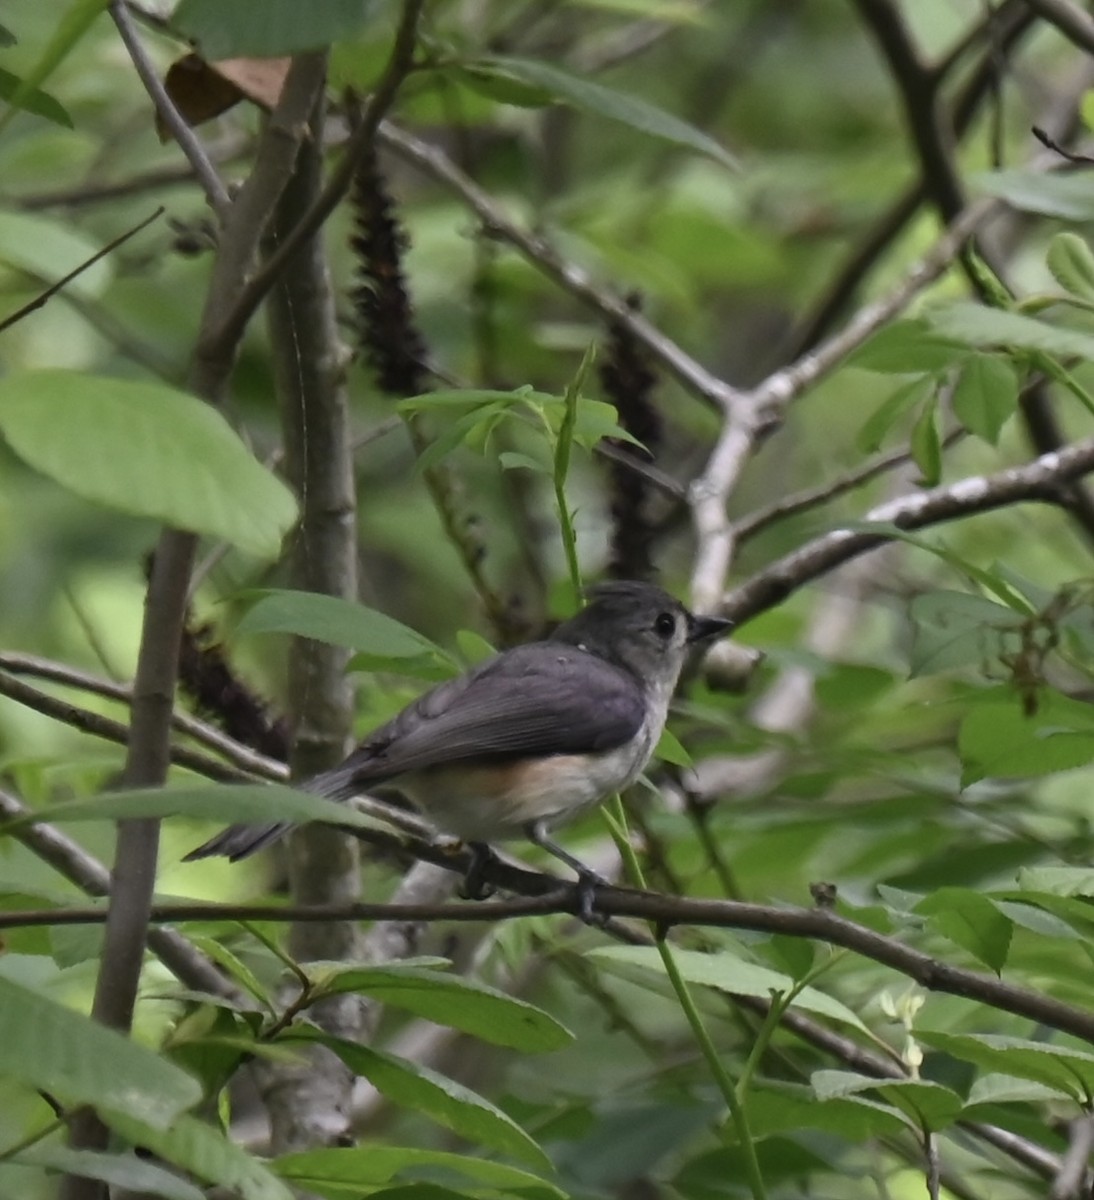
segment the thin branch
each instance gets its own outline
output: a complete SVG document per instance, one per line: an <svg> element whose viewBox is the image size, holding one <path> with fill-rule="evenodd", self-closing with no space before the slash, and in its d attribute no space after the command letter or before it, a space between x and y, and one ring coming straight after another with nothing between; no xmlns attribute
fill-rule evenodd
<svg viewBox="0 0 1094 1200"><path fill-rule="evenodd" d="M180 163L175 162L112 181L92 182L40 192L19 192L5 196L5 203L26 210L35 211L55 207L78 208L177 186L189 185L195 178L193 167L187 160ZM218 164L229 163L239 159L252 144L253 137L239 131L205 147L209 159Z"/></svg>
<svg viewBox="0 0 1094 1200"><path fill-rule="evenodd" d="M863 523L895 526L903 530L912 530L992 510L1022 501L1060 502L1061 486L1094 470L1094 439L1087 439L1058 451L1045 454L1027 464L985 475L968 477L957 482L886 502L865 513ZM717 611L740 624L781 602L798 588L841 563L892 540L883 528L877 532L838 528L807 543L756 573L746 582L728 592Z"/></svg>
<svg viewBox="0 0 1094 1200"><path fill-rule="evenodd" d="M149 216L127 231L114 239L62 278L52 284L31 301L0 321L0 333L31 313L41 308L54 296L63 290L67 284L101 260L160 217L166 210L161 206Z"/></svg>
<svg viewBox="0 0 1094 1200"><path fill-rule="evenodd" d="M264 129L253 169L232 202L217 206L223 224L201 319L201 326L188 380L191 392L216 405L224 400L243 326L232 339L212 333L241 290L255 260L258 244L290 175L305 125L325 79L325 58L304 53L293 60L279 101ZM165 780L171 758L170 725L180 639L197 540L193 533L167 528L157 542L148 588L133 690L132 717L123 782L128 786L159 785ZM119 821L110 901L92 1015L103 1024L125 1031L130 1027L139 981L158 859L159 821L148 820ZM69 1143L75 1148L101 1149L107 1144L108 1130L91 1109L73 1120ZM61 1200L98 1200L104 1193L99 1182L67 1174L61 1185ZM151 68L147 58L136 60L137 69ZM125 7L114 0L115 15ZM164 93L162 104L173 107Z"/></svg>
<svg viewBox="0 0 1094 1200"><path fill-rule="evenodd" d="M605 916L638 919L663 928L690 926L747 930L805 938L845 948L910 978L924 988L969 999L1036 1022L1094 1044L1094 1011L1083 1010L1041 993L1006 982L994 975L954 966L825 908L780 907L725 900L692 899L616 887L597 889L597 909ZM183 903L154 905L152 919L160 924L191 920L324 922L332 920L441 921L492 921L552 913L578 914L581 901L578 887L547 875L493 863L486 871L490 880L512 891L514 883L535 894L514 900L395 905L370 903L288 906ZM0 928L102 923L105 914L98 908L61 908L53 910L0 913ZM440 863L459 870L452 858Z"/></svg>
<svg viewBox="0 0 1094 1200"><path fill-rule="evenodd" d="M691 485L690 501L697 542L691 585L693 601L699 611L713 610L724 587L734 549L734 532L727 515L728 501L761 431L780 423L789 404L829 372L882 325L902 310L915 296L947 270L972 231L998 208L997 202L989 200L972 205L956 218L934 246L888 295L861 309L845 328L794 363L774 373L749 392L736 394L727 408L723 426L704 471Z"/></svg>
<svg viewBox="0 0 1094 1200"><path fill-rule="evenodd" d="M299 501L300 515L291 555L290 585L304 591L357 600L356 502L344 349L338 337L333 286L318 228L292 255L269 294L266 306L287 476ZM349 749L355 702L346 669L351 654L343 647L298 637L291 640L288 663L289 721L293 731L290 759L294 778L307 778L342 761ZM270 1146L275 1151L341 1143L348 1135L354 1077L337 1056L324 1047L312 1047L296 1061L262 1063L254 1075L270 1118ZM358 900L362 891L358 842L334 828L312 825L295 830L288 843L288 870L292 899L302 903L334 903ZM313 204L322 182L322 132L326 108L320 96L310 119L311 136L300 149L292 177L282 196L265 251L269 260ZM293 961L358 961L360 938L354 922L330 922L319 925L293 924L288 933L288 954ZM360 1040L363 1002L358 995L341 995L321 1001L310 1012L325 1031L350 1040Z"/></svg>
<svg viewBox="0 0 1094 1200"><path fill-rule="evenodd" d="M911 300L948 270L971 235L1002 208L999 202L989 199L973 203L956 216L935 244L888 295L860 309L844 328L793 363L769 376L747 395L746 400L761 409L772 408L779 414L788 404L830 371L874 332L906 307Z"/></svg>
<svg viewBox="0 0 1094 1200"><path fill-rule="evenodd" d="M0 670L0 694L87 734L124 746L130 743L131 731L127 725L48 694ZM168 752L170 761L212 779L224 782L253 782L252 769L257 766L264 777L285 779L285 771L275 775L270 769L270 764L256 757L250 768L241 770L183 746L172 744ZM171 720L180 719L176 713ZM126 698L132 702L132 695Z"/></svg>
<svg viewBox="0 0 1094 1200"><path fill-rule="evenodd" d="M844 309L868 273L917 213L927 194L925 181L918 175L876 222L831 281L809 315L800 320L789 344L788 357L795 358L812 348ZM1014 47L1036 19L1025 9L1023 0L1012 0L989 14L963 38L932 70L939 80L947 76L971 41L983 37L993 29L997 30L993 43L983 55L954 102L950 122L958 139L967 133L979 111L985 97L991 95L999 68L999 57Z"/></svg>
<svg viewBox="0 0 1094 1200"><path fill-rule="evenodd" d="M775 522L822 505L865 484L883 473L911 462L912 456L909 450L897 450L871 458L859 467L815 488L807 489L791 494L753 511L734 524L733 530L737 545L755 536ZM951 446L967 434L962 428L950 432L941 442L944 447Z"/></svg>
<svg viewBox="0 0 1094 1200"><path fill-rule="evenodd" d="M624 297L598 285L587 271L562 257L546 238L526 230L507 217L496 201L463 172L443 150L426 143L385 121L378 131L378 141L455 192L479 218L487 235L513 246L519 253L567 292L605 319L620 324L690 392L717 408L724 408L738 394L734 388L711 373L641 315L630 308Z"/></svg>
<svg viewBox="0 0 1094 1200"><path fill-rule="evenodd" d="M110 875L105 866L54 826L43 824L22 824L14 834L16 839L65 878L90 895L102 897L109 895ZM186 985L199 991L230 998L238 996L239 991L221 972L182 935L169 927L149 930L148 945L169 970ZM9 819L26 817L31 810L9 793L0 790L0 814Z"/></svg>
<svg viewBox="0 0 1094 1200"><path fill-rule="evenodd" d="M326 185L292 231L282 239L278 249L248 281L225 315L216 335L218 339L231 344L237 341L245 325L294 255L315 233L331 214L350 188L357 165L376 141L378 128L393 103L399 89L412 68L418 25L425 0L405 0L399 25L386 69L344 151L341 159Z"/></svg>
<svg viewBox="0 0 1094 1200"><path fill-rule="evenodd" d="M283 782L289 776L285 764L261 754L230 737L221 730L187 713L175 710L170 717L173 728L215 751L246 774ZM0 652L0 670L18 676L26 675L55 682L129 705L133 701L130 687L55 661L17 652ZM0 692L89 733L114 741L120 740L94 724L95 713L72 706L56 710L38 705L38 698L51 699L44 693L14 693L0 688ZM201 757L182 764L207 774L211 761Z"/></svg>
<svg viewBox="0 0 1094 1200"><path fill-rule="evenodd" d="M177 141L214 209L223 221L231 205L231 198L226 187L209 158L200 140L191 129L169 96L156 68L142 42L125 0L111 0L110 13L137 72L161 119Z"/></svg>
<svg viewBox="0 0 1094 1200"><path fill-rule="evenodd" d="M1090 54L1094 54L1094 18L1069 0L1026 0L1027 5L1046 21L1053 25L1067 38L1080 48Z"/></svg>
<svg viewBox="0 0 1094 1200"><path fill-rule="evenodd" d="M954 164L953 147L953 131L941 109L937 74L921 62L901 14L890 0L855 0L856 8L881 48L902 98L905 118L921 165L919 174L943 220L946 224L965 207L964 193Z"/></svg>
<svg viewBox="0 0 1094 1200"><path fill-rule="evenodd" d="M1068 1145L1049 1193L1049 1200L1081 1200L1085 1196L1089 1197L1090 1158L1094 1143L1094 1118L1088 1112L1070 1121Z"/></svg>

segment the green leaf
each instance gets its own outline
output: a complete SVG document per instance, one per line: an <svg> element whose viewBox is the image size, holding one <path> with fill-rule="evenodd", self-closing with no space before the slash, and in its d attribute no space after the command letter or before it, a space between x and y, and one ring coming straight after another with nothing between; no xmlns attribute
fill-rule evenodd
<svg viewBox="0 0 1094 1200"><path fill-rule="evenodd" d="M72 1149L64 1145L39 1144L21 1152L10 1161L43 1168L54 1172L78 1174L84 1177L103 1181L126 1191L162 1197L166 1200L204 1200L205 1192L161 1167L128 1154L107 1153Z"/></svg>
<svg viewBox="0 0 1094 1200"><path fill-rule="evenodd" d="M203 935L188 929L186 937L194 946L224 969L227 974L247 991L263 1006L270 1011L274 1012L274 1004L268 990L249 967L230 949L218 938Z"/></svg>
<svg viewBox="0 0 1094 1200"><path fill-rule="evenodd" d="M523 82L511 75L474 66L460 67L446 73L478 94L502 104L526 108L542 108L553 102L556 96L550 90Z"/></svg>
<svg viewBox="0 0 1094 1200"><path fill-rule="evenodd" d="M764 1138L781 1133L793 1133L800 1129L814 1129L855 1142L863 1142L873 1137L902 1135L907 1132L907 1120L898 1112L873 1100L858 1096L840 1097L820 1101L811 1089L789 1084L770 1088L764 1087L751 1090L748 1097L748 1124L754 1137Z"/></svg>
<svg viewBox="0 0 1094 1200"><path fill-rule="evenodd" d="M73 125L72 119L64 107L51 95L36 87L27 88L21 78L0 67L0 96L13 106L38 115L54 123L72 129Z"/></svg>
<svg viewBox="0 0 1094 1200"><path fill-rule="evenodd" d="M461 655L466 663L473 665L483 662L495 656L498 651L491 643L475 631L464 629L457 631L456 641Z"/></svg>
<svg viewBox="0 0 1094 1200"><path fill-rule="evenodd" d="M1088 221L1094 218L1094 200L1085 171L1066 174L1027 169L1008 169L972 177L971 183L980 194L995 196L1005 200L1019 210L1075 221Z"/></svg>
<svg viewBox="0 0 1094 1200"><path fill-rule="evenodd" d="M1046 258L1047 265L1053 276L1064 289L1085 302L1094 302L1094 255L1085 239L1072 231L1063 231L1055 235L1050 242Z"/></svg>
<svg viewBox="0 0 1094 1200"><path fill-rule="evenodd" d="M935 373L948 369L968 353L963 345L936 333L924 319L916 318L895 321L882 327L847 358L845 365L886 374Z"/></svg>
<svg viewBox="0 0 1094 1200"><path fill-rule="evenodd" d="M377 966L345 968L338 964L308 964L305 969L316 982L316 996L359 992L437 1023L452 1027L492 1043L529 1052L541 1052L559 1049L573 1041L573 1035L555 1019L541 1009L490 987L441 971L395 963Z"/></svg>
<svg viewBox="0 0 1094 1200"><path fill-rule="evenodd" d="M864 521L841 523L837 528L882 536L907 543L934 555L999 599L1011 609L1028 616L1035 612L1023 595L997 573L980 568L967 559L950 550L944 543L932 541L903 529L890 522Z"/></svg>
<svg viewBox="0 0 1094 1200"><path fill-rule="evenodd" d="M505 407L512 406L525 402L537 407L560 403L560 397L549 393L536 392L525 386L509 391L482 389L462 389L442 390L403 399L397 403L396 410L402 414L451 410L456 411L476 409L494 405Z"/></svg>
<svg viewBox="0 0 1094 1200"><path fill-rule="evenodd" d="M922 475L922 484L929 487L937 484L941 476L942 457L941 452L941 441L937 421L937 398L933 394L925 404L913 427L910 444L912 456Z"/></svg>
<svg viewBox="0 0 1094 1200"><path fill-rule="evenodd" d="M972 1111L976 1105L991 1105L1021 1103L1040 1103L1057 1101L1062 1094L1061 1089L1049 1087L1043 1084L1009 1075L992 1073L976 1077L970 1089L963 1114L964 1119L977 1120L977 1115Z"/></svg>
<svg viewBox="0 0 1094 1200"><path fill-rule="evenodd" d="M327 1046L356 1074L367 1078L379 1092L395 1103L419 1111L468 1140L486 1145L540 1169L551 1169L550 1160L536 1142L507 1115L481 1096L439 1073L404 1059L330 1035L301 1027L292 1029L283 1041L315 1041Z"/></svg>
<svg viewBox="0 0 1094 1200"><path fill-rule="evenodd" d="M1029 1079L1062 1092L1081 1102L1094 1091L1094 1055L1085 1051L1012 1037L996 1035L962 1035L932 1031L917 1031L917 1038L925 1044L988 1071Z"/></svg>
<svg viewBox="0 0 1094 1200"><path fill-rule="evenodd" d="M942 887L917 904L914 911L929 916L929 924L952 941L966 950L990 969L999 975L1006 961L1013 933L1013 924L993 903L978 892L956 887Z"/></svg>
<svg viewBox="0 0 1094 1200"><path fill-rule="evenodd" d="M1029 896L1030 903L1016 902L995 898L991 901L1003 915L1017 925L1045 937L1055 937L1070 941L1082 940L1083 936L1074 926L1052 912L1037 906L1040 901L1039 897ZM1094 911L1087 911L1086 915L1090 920L1094 922Z"/></svg>
<svg viewBox="0 0 1094 1200"><path fill-rule="evenodd" d="M0 133L4 130L13 118L16 112L25 107L27 98L33 95L60 64L79 43L92 23L107 6L108 0L75 0L56 21L52 35L35 64L22 80L15 93L7 98L11 107L0 116Z"/></svg>
<svg viewBox="0 0 1094 1200"><path fill-rule="evenodd" d="M138 1115L156 1127L166 1127L201 1098L201 1088L193 1078L143 1045L0 975L0 1075L51 1094L67 1105L90 1104L104 1114L109 1110Z"/></svg>
<svg viewBox="0 0 1094 1200"><path fill-rule="evenodd" d="M59 369L16 373L0 379L0 430L13 448L28 463L81 496L138 516L152 517L177 527L224 539L257 556L271 559L279 553L282 538L297 518L296 502L288 488L255 459L224 418L206 402L161 384L113 379Z"/></svg>
<svg viewBox="0 0 1094 1200"><path fill-rule="evenodd" d="M539 1176L519 1168L481 1158L441 1151L370 1144L364 1148L315 1150L283 1155L274 1161L274 1168L285 1178L304 1191L317 1192L334 1200L356 1199L367 1189L399 1179L412 1180L417 1176L444 1178L451 1174L464 1178L472 1184L509 1195L520 1195L532 1200L565 1200L565 1193Z"/></svg>
<svg viewBox="0 0 1094 1200"><path fill-rule="evenodd" d="M197 42L203 57L212 61L236 57L276 57L324 47L361 29L372 19L376 5L368 0L311 0L304 6L297 0L181 0L173 14L172 25L185 37Z"/></svg>
<svg viewBox="0 0 1094 1200"><path fill-rule="evenodd" d="M1004 648L1005 633L1017 633L1025 619L1011 609L978 595L953 591L937 591L920 594L913 598L909 610L914 626L911 663L912 675L925 675L973 664L986 668Z"/></svg>
<svg viewBox="0 0 1094 1200"><path fill-rule="evenodd" d="M903 1112L919 1126L935 1131L945 1128L957 1120L962 1108L961 1096L950 1089L928 1080L886 1080L838 1070L820 1070L811 1075L811 1082L818 1099L825 1101L835 1098L844 1098L864 1091L875 1092L886 1102Z"/></svg>
<svg viewBox="0 0 1094 1200"><path fill-rule="evenodd" d="M1013 694L1004 690L985 695L966 713L957 738L965 784L989 776L1001 778L1024 778L1087 766L1094 757L1094 711L1086 711L1047 689L1041 693L1037 712L1026 715ZM1073 725L1076 718L1083 724Z"/></svg>
<svg viewBox="0 0 1094 1200"><path fill-rule="evenodd" d="M94 256L102 247L99 243L72 228L71 223L34 213L0 211L0 261L27 273L43 283L51 283L65 276ZM78 298L89 300L100 296L113 278L113 266L108 256L84 270L66 285L66 289Z"/></svg>
<svg viewBox="0 0 1094 1200"><path fill-rule="evenodd" d="M491 56L463 62L458 65L481 75L494 75L549 92L554 98L582 111L618 122L634 129L707 156L732 169L737 167L735 160L721 145L702 131L636 96L605 87L588 79L570 74L544 62L506 56Z"/></svg>
<svg viewBox="0 0 1094 1200"><path fill-rule="evenodd" d="M132 1146L144 1149L208 1182L230 1190L244 1200L295 1200L289 1188L260 1161L236 1145L221 1132L191 1116L182 1116L167 1129L156 1129L135 1118L104 1112L103 1121Z"/></svg>
<svg viewBox="0 0 1094 1200"><path fill-rule="evenodd" d="M417 658L425 656L454 667L452 659L440 647L418 632L381 612L351 601L323 594L291 590L271 589L260 592L260 597L237 624L236 634L286 634L349 648L379 659Z"/></svg>
<svg viewBox="0 0 1094 1200"><path fill-rule="evenodd" d="M524 469L539 474L550 475L552 470L549 462L537 459L526 453L514 451L502 451L498 457L498 464L505 470Z"/></svg>
<svg viewBox="0 0 1094 1200"><path fill-rule="evenodd" d="M787 994L796 986L789 976L750 962L725 949L709 954L691 950L674 949L673 954L681 975L690 983L706 986L728 994L756 996L768 999L772 993ZM597 948L588 955L614 973L648 986L651 979L662 994L668 994L664 968L657 950L652 947L613 946ZM806 987L795 995L791 1006L805 1009L864 1030L865 1026L857 1015L839 1001L811 987Z"/></svg>
<svg viewBox="0 0 1094 1200"><path fill-rule="evenodd" d="M1082 120L1088 129L1094 128L1094 91L1087 90L1083 94L1080 101L1079 109Z"/></svg>
<svg viewBox="0 0 1094 1200"><path fill-rule="evenodd" d="M690 770L694 765L692 757L676 736L669 729L664 728L654 752L656 757L661 760Z"/></svg>
<svg viewBox="0 0 1094 1200"><path fill-rule="evenodd" d="M997 356L977 353L969 357L963 367L954 390L952 400L954 412L963 425L972 433L992 445L996 445L1002 427L1016 410L1018 401L1018 377L1010 364Z"/></svg>
<svg viewBox="0 0 1094 1200"><path fill-rule="evenodd" d="M673 24L703 25L710 22L710 17L701 0L570 0L570 4L576 4L582 7L638 18Z"/></svg>
<svg viewBox="0 0 1094 1200"><path fill-rule="evenodd" d="M470 1200L466 1192L458 1192L431 1182L420 1182L381 1189L370 1194L370 1200Z"/></svg>
<svg viewBox="0 0 1094 1200"><path fill-rule="evenodd" d="M21 816L0 824L0 837L32 822L68 823L95 820L120 820L136 818L162 818L180 816L218 821L226 824L283 820L301 823L311 820L363 828L373 827L372 821L348 806L276 783L257 784L212 784L193 787L134 789L52 804L28 816Z"/></svg>
<svg viewBox="0 0 1094 1200"><path fill-rule="evenodd" d="M930 313L931 324L946 335L974 347L1010 347L1057 356L1094 360L1094 335L1058 326L1018 313L967 302L955 302Z"/></svg>
<svg viewBox="0 0 1094 1200"><path fill-rule="evenodd" d="M1094 868L1062 866L1044 866L1046 867L1023 868L1019 871L1018 878L1019 885L1023 891L1034 892L1042 892L1065 897L1075 896L1094 897Z"/></svg>
<svg viewBox="0 0 1094 1200"><path fill-rule="evenodd" d="M884 400L862 425L855 437L856 446L863 454L877 451L893 426L905 413L925 402L934 394L936 383L932 378L922 378L898 389Z"/></svg>
<svg viewBox="0 0 1094 1200"><path fill-rule="evenodd" d="M385 673L432 682L436 682L451 678L460 673L457 666L450 658L440 659L436 653L421 654L416 656L389 656L360 653L352 656L347 665L347 671L368 674Z"/></svg>

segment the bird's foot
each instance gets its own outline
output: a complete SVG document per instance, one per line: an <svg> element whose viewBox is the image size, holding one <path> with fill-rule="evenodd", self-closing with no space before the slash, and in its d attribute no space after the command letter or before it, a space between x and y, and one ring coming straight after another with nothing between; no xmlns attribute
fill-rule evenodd
<svg viewBox="0 0 1094 1200"><path fill-rule="evenodd" d="M578 872L577 891L577 914L582 923L603 929L608 919L607 915L596 911L596 888L610 886L609 881L597 873L585 868Z"/></svg>
<svg viewBox="0 0 1094 1200"><path fill-rule="evenodd" d="M488 866L495 860L495 856L489 845L479 842L469 842L468 846L471 856L471 860L458 891L459 896L464 899L476 901L486 900L494 894L495 888L484 877Z"/></svg>

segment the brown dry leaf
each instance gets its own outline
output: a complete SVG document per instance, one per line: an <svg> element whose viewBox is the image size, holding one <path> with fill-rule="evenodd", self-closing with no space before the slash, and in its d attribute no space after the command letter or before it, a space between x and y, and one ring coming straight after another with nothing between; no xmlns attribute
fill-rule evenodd
<svg viewBox="0 0 1094 1200"><path fill-rule="evenodd" d="M243 99L248 99L268 110L276 104L290 64L290 58L236 58L209 64L197 54L189 53L169 66L164 82L168 94L187 123L194 126L218 116ZM169 140L170 134L157 114L156 129L162 141Z"/></svg>
<svg viewBox="0 0 1094 1200"><path fill-rule="evenodd" d="M271 110L277 103L291 63L291 57L273 58L240 58L225 60L209 64L214 71L239 89L243 96L267 110Z"/></svg>

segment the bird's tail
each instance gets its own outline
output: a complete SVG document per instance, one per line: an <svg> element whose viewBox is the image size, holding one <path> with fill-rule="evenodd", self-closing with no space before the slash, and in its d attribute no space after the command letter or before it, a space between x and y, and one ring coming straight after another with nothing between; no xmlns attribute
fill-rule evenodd
<svg viewBox="0 0 1094 1200"><path fill-rule="evenodd" d="M279 821L261 824L238 824L229 827L184 856L183 861L191 861L214 856L226 856L233 862L249 856L278 841L294 827L293 822ZM338 801L346 801L359 791L352 783L353 770L344 764L295 784L300 790Z"/></svg>

